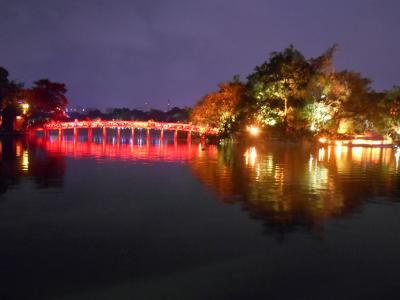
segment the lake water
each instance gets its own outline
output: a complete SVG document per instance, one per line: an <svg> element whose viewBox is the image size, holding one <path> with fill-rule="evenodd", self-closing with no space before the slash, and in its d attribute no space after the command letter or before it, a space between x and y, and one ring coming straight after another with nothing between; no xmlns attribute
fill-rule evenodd
<svg viewBox="0 0 400 300"><path fill-rule="evenodd" d="M67 134L61 142L56 135L49 138L0 139L0 299L311 299L398 299L400 295L400 217L399 152L392 148L330 147L316 147L273 143L208 146L204 149L196 144L173 144L167 135L163 146L155 135L148 143L137 133L134 144L123 133L120 145L111 134L106 142L96 135L90 144L83 135L77 141Z"/></svg>

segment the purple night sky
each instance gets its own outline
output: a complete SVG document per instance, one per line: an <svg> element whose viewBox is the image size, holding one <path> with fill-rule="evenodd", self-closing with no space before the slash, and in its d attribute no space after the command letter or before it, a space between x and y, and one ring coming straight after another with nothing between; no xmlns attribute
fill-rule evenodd
<svg viewBox="0 0 400 300"><path fill-rule="evenodd" d="M142 108L144 102L148 101L151 107L165 109L169 98L172 106L192 105L205 94L216 89L218 83L231 79L234 74L240 74L242 79L267 58L270 52L283 49L292 43L308 57L318 55L335 43L340 43L335 62L337 70L348 69L360 72L374 81L373 87L379 91L400 83L400 0L196 0L128 0L124 1L22 0L0 0L0 65L10 70L10 78L25 82L28 87L34 80L42 78L67 83L70 104L88 107L117 107Z"/></svg>

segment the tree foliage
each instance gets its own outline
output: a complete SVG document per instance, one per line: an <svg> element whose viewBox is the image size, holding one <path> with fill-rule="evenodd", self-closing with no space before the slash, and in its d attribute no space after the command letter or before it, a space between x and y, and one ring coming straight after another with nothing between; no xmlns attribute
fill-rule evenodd
<svg viewBox="0 0 400 300"><path fill-rule="evenodd" d="M283 123L287 129L301 130L310 123L322 123L324 119L331 116L336 110L338 96L334 94L337 86L328 84L333 79L334 69L332 65L333 56L336 50L336 45L330 48L318 58L306 59L302 53L291 45L291 46L280 52L273 52L270 56L268 60L261 65L256 67L253 73L248 76L247 91L249 98L247 105L253 116L251 120L263 126L272 126ZM320 113L324 112L325 117L319 120L313 120L313 113L315 110Z"/></svg>
<svg viewBox="0 0 400 300"><path fill-rule="evenodd" d="M51 81L47 79L42 79L34 82L32 88L23 88L22 84L8 79L9 72L0 66L0 107L2 119L2 130L7 131L13 131L13 123L16 116L23 113L27 124L28 119L31 123L39 121L56 120L65 118L65 111L68 101L65 95L67 90L64 84ZM25 106L30 108L22 108Z"/></svg>
<svg viewBox="0 0 400 300"><path fill-rule="evenodd" d="M261 65L256 67L254 72L248 76L248 95L255 100L253 109L256 111L263 107L262 111L277 111L285 119L291 106L298 106L304 104L304 94L313 71L312 64L304 58L301 52L295 49L292 45L281 52L274 52L270 55L269 60L265 62Z"/></svg>
<svg viewBox="0 0 400 300"><path fill-rule="evenodd" d="M236 120L238 111L237 108L244 94L245 88L240 82L231 82L229 83L223 83L219 85L219 90L216 92L209 93L200 100L194 108L189 119L195 124L213 127L221 130L221 132L230 132Z"/></svg>
<svg viewBox="0 0 400 300"><path fill-rule="evenodd" d="M362 133L368 131L374 131L381 134L400 132L400 88L396 87L387 93L376 93L371 87L371 80L364 77L359 73L346 70L337 72L333 66L333 59L337 49L337 45L332 46L318 57L308 59L300 52L291 45L280 52L274 52L247 77L247 82L240 89L240 97L235 97L235 93L227 94L227 87L233 87L226 84L221 85L218 92L207 94L195 107L192 117L193 123L221 128L226 128L228 123L230 129L241 130L250 125L281 130L286 134L290 134L294 132L325 133L335 134L340 133ZM236 75L235 85L239 81Z"/></svg>
<svg viewBox="0 0 400 300"><path fill-rule="evenodd" d="M26 101L31 105L32 116L36 116L40 115L45 118L55 120L61 119L65 117L65 110L67 106L68 102L66 95L67 90L65 84L54 82L47 79L40 79L42 80L35 81L32 88L24 91L26 97Z"/></svg>

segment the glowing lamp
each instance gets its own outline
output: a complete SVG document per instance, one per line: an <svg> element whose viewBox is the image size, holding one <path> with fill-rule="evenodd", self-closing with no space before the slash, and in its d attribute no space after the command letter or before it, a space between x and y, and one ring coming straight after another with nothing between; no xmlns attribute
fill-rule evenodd
<svg viewBox="0 0 400 300"><path fill-rule="evenodd" d="M259 128L253 126L253 125L249 127L248 126L248 130L251 135L256 136L259 134L260 130Z"/></svg>
<svg viewBox="0 0 400 300"><path fill-rule="evenodd" d="M27 114L28 111L30 106L28 103L23 103L22 105L21 103L22 113L23 114Z"/></svg>
<svg viewBox="0 0 400 300"><path fill-rule="evenodd" d="M321 137L320 139L319 137L319 142L322 143L326 143L327 141L327 139L323 137Z"/></svg>

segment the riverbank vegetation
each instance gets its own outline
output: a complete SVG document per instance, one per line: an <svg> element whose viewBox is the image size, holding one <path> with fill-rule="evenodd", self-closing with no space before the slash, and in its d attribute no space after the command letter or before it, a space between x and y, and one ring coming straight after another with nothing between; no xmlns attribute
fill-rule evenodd
<svg viewBox="0 0 400 300"><path fill-rule="evenodd" d="M231 82L219 84L219 90L208 94L196 104L191 115L191 121L199 125L217 127L220 131L222 136L231 137L244 132L250 128L258 128L269 136L290 139L298 139L324 135L329 136L337 136L343 134L365 134L366 132L398 139L400 132L400 87L394 87L390 90L385 92L377 92L372 89L370 79L364 77L359 73L347 70L341 71L336 71L332 62L337 46L335 45L318 57L308 59L298 50L291 46L280 52L273 52L265 62L255 67L254 72L248 75L246 81L241 82L236 75Z"/></svg>
<svg viewBox="0 0 400 300"><path fill-rule="evenodd" d="M34 82L31 88L25 88L23 84L9 79L9 72L0 66L0 105L1 125L0 132L11 133L18 131L22 131L27 127L28 123L42 123L51 120L60 120L65 118L65 111L68 101L65 95L67 90L64 84L51 81L47 79L41 79Z"/></svg>

